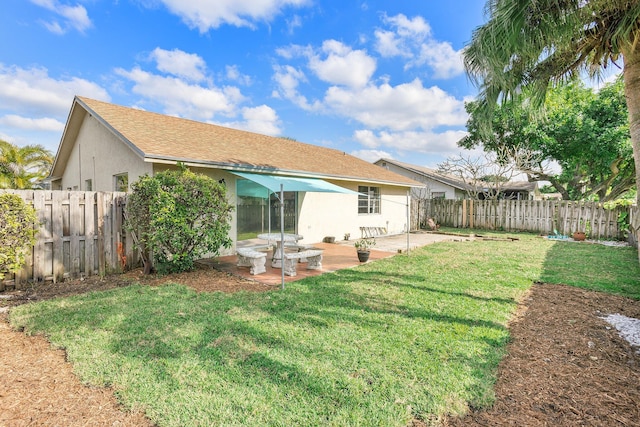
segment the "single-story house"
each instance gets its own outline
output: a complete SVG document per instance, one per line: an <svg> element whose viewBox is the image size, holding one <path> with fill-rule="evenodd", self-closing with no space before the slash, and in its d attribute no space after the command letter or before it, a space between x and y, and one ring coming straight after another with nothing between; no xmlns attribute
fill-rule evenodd
<svg viewBox="0 0 640 427"><path fill-rule="evenodd" d="M391 159L382 158L373 163L387 170L404 176L412 180L420 182L422 186L412 189L412 196L422 199L467 199L479 192L479 199L484 198L483 193L491 191L491 183L481 183L477 185L466 182L455 176L443 173L431 168L409 164ZM510 181L501 185L501 199L530 200L539 199L539 190L536 182L518 181Z"/></svg>
<svg viewBox="0 0 640 427"><path fill-rule="evenodd" d="M318 242L331 235L340 241L348 233L353 238L361 237L361 227L384 229L389 235L407 231L407 207L410 189L420 183L350 155L342 151L299 142L291 139L275 137L164 115L82 97L74 97L51 173L52 189L92 191L128 191L133 183L146 173L150 175L172 168L180 161L195 172L202 173L226 185L229 198L235 206L231 227L231 238L235 242L256 237L259 233L279 230L280 218L276 196L252 178L294 178L325 189L347 189L350 194L336 192L290 191L284 186L284 213L286 231L302 235L305 243Z"/></svg>

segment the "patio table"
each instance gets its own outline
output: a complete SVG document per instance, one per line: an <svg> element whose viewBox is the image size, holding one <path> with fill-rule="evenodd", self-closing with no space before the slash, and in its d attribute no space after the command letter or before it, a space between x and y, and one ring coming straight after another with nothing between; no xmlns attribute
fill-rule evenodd
<svg viewBox="0 0 640 427"><path fill-rule="evenodd" d="M286 233L282 236L281 233L262 233L257 236L259 239L268 241L269 242L276 242L276 246L273 253L272 264L272 268L282 268L282 264L283 252L287 243L295 243L303 239L303 236L296 234ZM284 237L284 240L281 239Z"/></svg>

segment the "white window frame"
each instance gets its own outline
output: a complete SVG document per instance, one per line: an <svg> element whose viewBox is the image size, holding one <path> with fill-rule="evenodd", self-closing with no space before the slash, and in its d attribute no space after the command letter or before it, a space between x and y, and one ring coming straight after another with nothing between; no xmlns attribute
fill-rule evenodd
<svg viewBox="0 0 640 427"><path fill-rule="evenodd" d="M381 188L372 186L359 186L358 189L359 194L358 197L358 214L363 215L376 215L381 214Z"/></svg>

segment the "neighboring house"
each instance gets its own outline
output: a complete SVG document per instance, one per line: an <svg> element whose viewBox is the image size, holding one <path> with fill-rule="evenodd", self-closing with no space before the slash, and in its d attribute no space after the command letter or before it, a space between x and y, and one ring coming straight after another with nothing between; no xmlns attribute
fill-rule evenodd
<svg viewBox="0 0 640 427"><path fill-rule="evenodd" d="M455 176L441 173L434 169L401 162L391 159L382 158L373 163L387 170L404 176L418 182L422 183L421 187L412 189L412 195L420 199L469 199L470 195L476 193L481 186L467 183ZM524 181L512 181L502 185L501 192L501 198L507 199L526 200L539 199L539 193L537 183ZM487 192L491 189L490 184L483 184L488 186L482 190ZM479 198L484 198L482 193Z"/></svg>
<svg viewBox="0 0 640 427"><path fill-rule="evenodd" d="M471 190L471 186L452 176L440 173L433 169L401 162L390 159L383 158L373 163L387 170L404 176L418 182L423 183L421 187L412 189L413 196L422 199L434 199L438 198L449 199L460 199L469 198L467 190Z"/></svg>
<svg viewBox="0 0 640 427"><path fill-rule="evenodd" d="M542 200L537 182L519 181L509 181L511 182L504 183L501 188L502 194L501 198L513 200Z"/></svg>
<svg viewBox="0 0 640 427"><path fill-rule="evenodd" d="M420 184L408 178L386 170L338 150L311 145L284 138L273 137L120 106L77 96L73 102L51 173L52 189L95 191L127 191L141 176L175 168L177 162L182 162L195 172L202 173L226 184L230 200L237 206L233 214L231 236L234 242L255 237L259 233L280 228L276 197L256 182L236 174L245 173L297 178L329 187L351 190L351 194L303 191L284 192L285 224L287 231L303 235L305 243L319 242L329 235L341 240L347 232L354 238L361 236L360 227L384 228L389 234L404 233L407 227L407 196L411 188Z"/></svg>

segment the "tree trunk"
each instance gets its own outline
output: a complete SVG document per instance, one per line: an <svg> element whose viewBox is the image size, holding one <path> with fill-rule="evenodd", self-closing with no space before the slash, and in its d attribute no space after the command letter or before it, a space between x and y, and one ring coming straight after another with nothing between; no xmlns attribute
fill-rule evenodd
<svg viewBox="0 0 640 427"><path fill-rule="evenodd" d="M632 144L635 168L635 179L637 192L636 203L640 207L640 105L640 50L636 48L635 43L623 48L624 72L623 70L625 92L625 96L628 109L631 140ZM640 238L639 229L630 230L635 234L636 238ZM640 251L637 252L640 260ZM640 239L636 240L640 243Z"/></svg>

